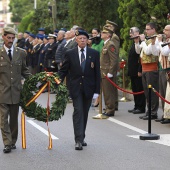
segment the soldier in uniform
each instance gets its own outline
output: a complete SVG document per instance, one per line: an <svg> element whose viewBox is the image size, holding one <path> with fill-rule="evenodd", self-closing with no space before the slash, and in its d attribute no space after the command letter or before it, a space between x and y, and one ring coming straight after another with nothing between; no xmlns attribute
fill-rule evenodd
<svg viewBox="0 0 170 170"><path fill-rule="evenodd" d="M119 52L120 44L120 40L118 36L115 32L118 26L116 23L108 20L106 20L106 25L104 26L112 30L113 32L111 39L113 42L115 46L116 51L115 49L115 51L118 58L119 58ZM115 110L118 110L118 90L116 87L115 91L116 89L115 95L116 93L116 97ZM118 72L119 69L119 64L117 70Z"/></svg>
<svg viewBox="0 0 170 170"><path fill-rule="evenodd" d="M100 67L101 73L102 83L104 98L105 105L106 107L104 115L109 116L114 116L115 112L115 104L116 100L117 100L115 87L108 82L108 80L106 80L103 74L104 73L114 82L116 82L117 69L118 65L118 58L115 46L112 40L111 39L113 32L112 30L106 27L105 26L101 34L101 37L104 41L104 45L102 49L100 60Z"/></svg>
<svg viewBox="0 0 170 170"><path fill-rule="evenodd" d="M21 82L21 74L24 78L28 78L31 74L30 74L26 65L26 52L23 50L19 48L13 46L13 43L15 38L16 32L13 28L9 27L5 27L3 33L2 37L4 41L4 45L3 46L0 50L0 57L1 55L0 62L0 124L3 142L5 146L3 150L4 153L8 153L11 152L11 149L16 149L16 143L18 135L18 114L19 110L20 92L22 87Z"/></svg>
<svg viewBox="0 0 170 170"><path fill-rule="evenodd" d="M54 64L55 62L55 53L57 48L56 39L57 36L54 34L49 34L48 37L49 41L49 45L47 50L46 51L44 61L44 67L46 71L54 71L56 72L57 70L57 66L56 68Z"/></svg>

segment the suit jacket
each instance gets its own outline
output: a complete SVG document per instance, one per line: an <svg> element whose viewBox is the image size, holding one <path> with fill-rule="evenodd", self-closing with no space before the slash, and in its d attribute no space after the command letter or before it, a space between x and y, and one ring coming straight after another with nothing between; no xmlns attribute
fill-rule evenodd
<svg viewBox="0 0 170 170"><path fill-rule="evenodd" d="M10 61L9 57L6 52L6 51L3 46L0 50L0 103L11 104L18 104L20 100L20 92L22 88L21 81L21 74L24 78L28 78L31 74L30 74L26 65L26 55L25 51L18 48L14 48L12 59L12 61Z"/></svg>
<svg viewBox="0 0 170 170"><path fill-rule="evenodd" d="M107 44L104 44L103 48L101 53L100 62L101 77L104 78L103 72L104 73L107 75L107 73L109 73L113 75L113 77L115 77L117 73L118 63L118 58L116 49L114 43L113 44L112 40L110 40L105 43Z"/></svg>
<svg viewBox="0 0 170 170"><path fill-rule="evenodd" d="M82 70L80 64L79 58L78 47L75 48L67 51L66 52L65 59L61 68L59 71L60 78L63 80L64 78L68 73L69 71L70 75L70 94L73 99L77 97L79 94L81 89L82 89L86 97L86 98L90 99L92 98L94 93L100 93L100 69L99 52L88 47L87 46L86 57L86 61L84 73Z"/></svg>
<svg viewBox="0 0 170 170"><path fill-rule="evenodd" d="M140 61L140 54L137 54L135 48L135 44L133 43L129 52L128 59L128 76L138 76L138 72L142 72L142 67Z"/></svg>

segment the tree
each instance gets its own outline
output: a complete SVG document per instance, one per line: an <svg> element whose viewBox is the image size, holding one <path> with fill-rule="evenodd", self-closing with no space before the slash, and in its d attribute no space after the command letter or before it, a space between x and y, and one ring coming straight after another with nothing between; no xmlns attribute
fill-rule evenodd
<svg viewBox="0 0 170 170"><path fill-rule="evenodd" d="M34 5L34 0L11 0L9 4L10 10L11 13L12 11L12 19L11 17L12 22L20 22L22 19L24 17L30 12L34 10L33 7L34 7L33 3Z"/></svg>
<svg viewBox="0 0 170 170"><path fill-rule="evenodd" d="M118 1L116 0L80 0L82 1L76 0L70 0L69 3L69 14L70 24L73 25L78 25L84 28L88 31L91 32L91 29L95 27L102 29L105 24L106 19L107 20L110 20L116 22L118 22L118 15L117 11L118 5Z"/></svg>
<svg viewBox="0 0 170 170"><path fill-rule="evenodd" d="M146 23L151 22L155 22L157 25L158 29L158 33L162 33L162 29L163 29L167 22L167 13L169 12L168 9L170 9L170 5L168 0L163 0L165 1L159 0L144 0L146 1L140 0L118 0L119 2L119 9L118 7L119 16L123 21L123 26L121 30L121 37L124 41L123 44L123 48L126 52L129 49L131 44L128 37L129 37L129 29L134 26L140 27L141 33L144 33L144 31Z"/></svg>

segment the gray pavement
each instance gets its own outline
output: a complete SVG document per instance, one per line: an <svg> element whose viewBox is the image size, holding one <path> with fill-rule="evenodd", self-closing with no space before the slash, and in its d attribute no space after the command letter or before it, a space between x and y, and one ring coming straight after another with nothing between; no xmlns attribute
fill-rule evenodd
<svg viewBox="0 0 170 170"><path fill-rule="evenodd" d="M161 134L160 144L154 142L140 140L139 135L148 131L148 122L138 118L141 114L136 115L127 112L127 110L133 108L133 101L129 102L119 102L119 108L114 117L104 120L92 119L92 116L98 115L98 108L90 108L88 124L87 123L86 140L88 146L81 151L75 151L74 146L74 140L72 120L72 116L73 108L71 103L68 103L64 116L58 121L50 122L49 125L51 133L59 139L53 141L53 146L52 150L48 150L48 137L42 132L29 123L28 120L32 121L47 131L47 127L46 123L40 122L26 117L26 130L27 148L22 150L21 143L21 135L19 130L19 136L17 144L17 149L12 151L9 155L2 152L3 148L2 140L0 140L0 146L1 150L0 155L0 169L5 170L48 170L88 170L103 170L107 169L112 170L169 170L170 150L170 139L169 135L170 129L170 124L165 125L152 121L152 133ZM38 102L46 106L46 101L47 92L39 97ZM159 108L159 118L162 114L162 110ZM54 95L51 95L51 102L53 99ZM19 127L20 125L20 119L19 121Z"/></svg>

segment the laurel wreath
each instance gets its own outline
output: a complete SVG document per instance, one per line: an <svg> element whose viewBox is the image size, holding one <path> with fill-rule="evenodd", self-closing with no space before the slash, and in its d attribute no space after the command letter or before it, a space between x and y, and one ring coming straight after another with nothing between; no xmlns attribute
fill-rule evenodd
<svg viewBox="0 0 170 170"><path fill-rule="evenodd" d="M63 83L57 84L54 78L59 79L59 77L57 73L54 73L50 74L47 72L42 72L31 76L29 79L25 80L21 94L20 105L26 115L27 116L43 122L58 120L64 115L64 112L67 104L68 98L68 92L66 87ZM51 103L50 113L48 116L47 112L47 108L41 107L43 106L34 101L32 102L27 106L26 106L29 101L37 94L40 88L41 87L47 83L48 81L50 85L50 89L56 94L55 99L55 101ZM42 84L39 86L37 85Z"/></svg>

